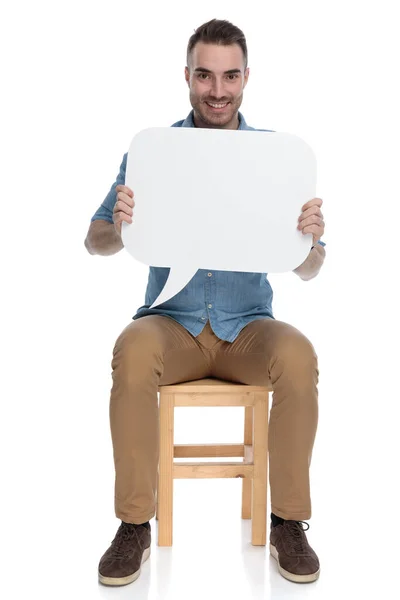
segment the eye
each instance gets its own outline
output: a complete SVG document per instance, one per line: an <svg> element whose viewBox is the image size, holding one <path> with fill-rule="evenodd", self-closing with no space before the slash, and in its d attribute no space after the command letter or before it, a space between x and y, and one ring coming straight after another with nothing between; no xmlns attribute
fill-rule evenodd
<svg viewBox="0 0 400 600"><path fill-rule="evenodd" d="M208 74L204 73L200 73L199 76L199 78L202 78L203 76L208 77Z"/></svg>
<svg viewBox="0 0 400 600"><path fill-rule="evenodd" d="M227 76L229 77L233 77L233 79L237 79L238 78L238 74L231 74Z"/></svg>

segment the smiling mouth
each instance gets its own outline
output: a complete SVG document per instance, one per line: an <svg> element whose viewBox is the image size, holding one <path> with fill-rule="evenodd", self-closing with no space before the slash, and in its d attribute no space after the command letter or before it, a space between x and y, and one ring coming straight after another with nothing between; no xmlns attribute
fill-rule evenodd
<svg viewBox="0 0 400 600"><path fill-rule="evenodd" d="M228 106L229 102L223 103L212 103L206 102L207 106L214 112L221 112Z"/></svg>

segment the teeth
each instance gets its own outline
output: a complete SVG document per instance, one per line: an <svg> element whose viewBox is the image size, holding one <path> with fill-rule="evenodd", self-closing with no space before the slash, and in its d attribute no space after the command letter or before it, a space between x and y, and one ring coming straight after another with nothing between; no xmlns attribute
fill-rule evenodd
<svg viewBox="0 0 400 600"><path fill-rule="evenodd" d="M226 106L227 104L228 103L222 104L217 104L207 103L211 106L215 108L222 108Z"/></svg>

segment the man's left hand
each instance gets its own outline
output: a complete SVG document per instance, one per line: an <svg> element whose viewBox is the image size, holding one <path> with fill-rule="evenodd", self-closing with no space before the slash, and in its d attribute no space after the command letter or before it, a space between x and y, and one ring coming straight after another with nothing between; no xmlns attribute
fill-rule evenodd
<svg viewBox="0 0 400 600"><path fill-rule="evenodd" d="M299 223L297 228L302 231L303 234L312 233L313 237L313 245L316 245L322 236L324 232L325 225L320 207L322 206L323 201L319 198L313 198L302 207L302 212L298 220Z"/></svg>

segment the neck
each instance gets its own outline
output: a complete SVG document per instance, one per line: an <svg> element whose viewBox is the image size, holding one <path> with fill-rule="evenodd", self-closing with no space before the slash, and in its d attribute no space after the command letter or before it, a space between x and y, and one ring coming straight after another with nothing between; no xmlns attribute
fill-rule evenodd
<svg viewBox="0 0 400 600"><path fill-rule="evenodd" d="M225 125L221 127L217 125L211 125L203 121L196 111L194 109L193 118L195 127L200 128L231 129L236 131L239 127L239 117L238 112L236 113L230 122Z"/></svg>

